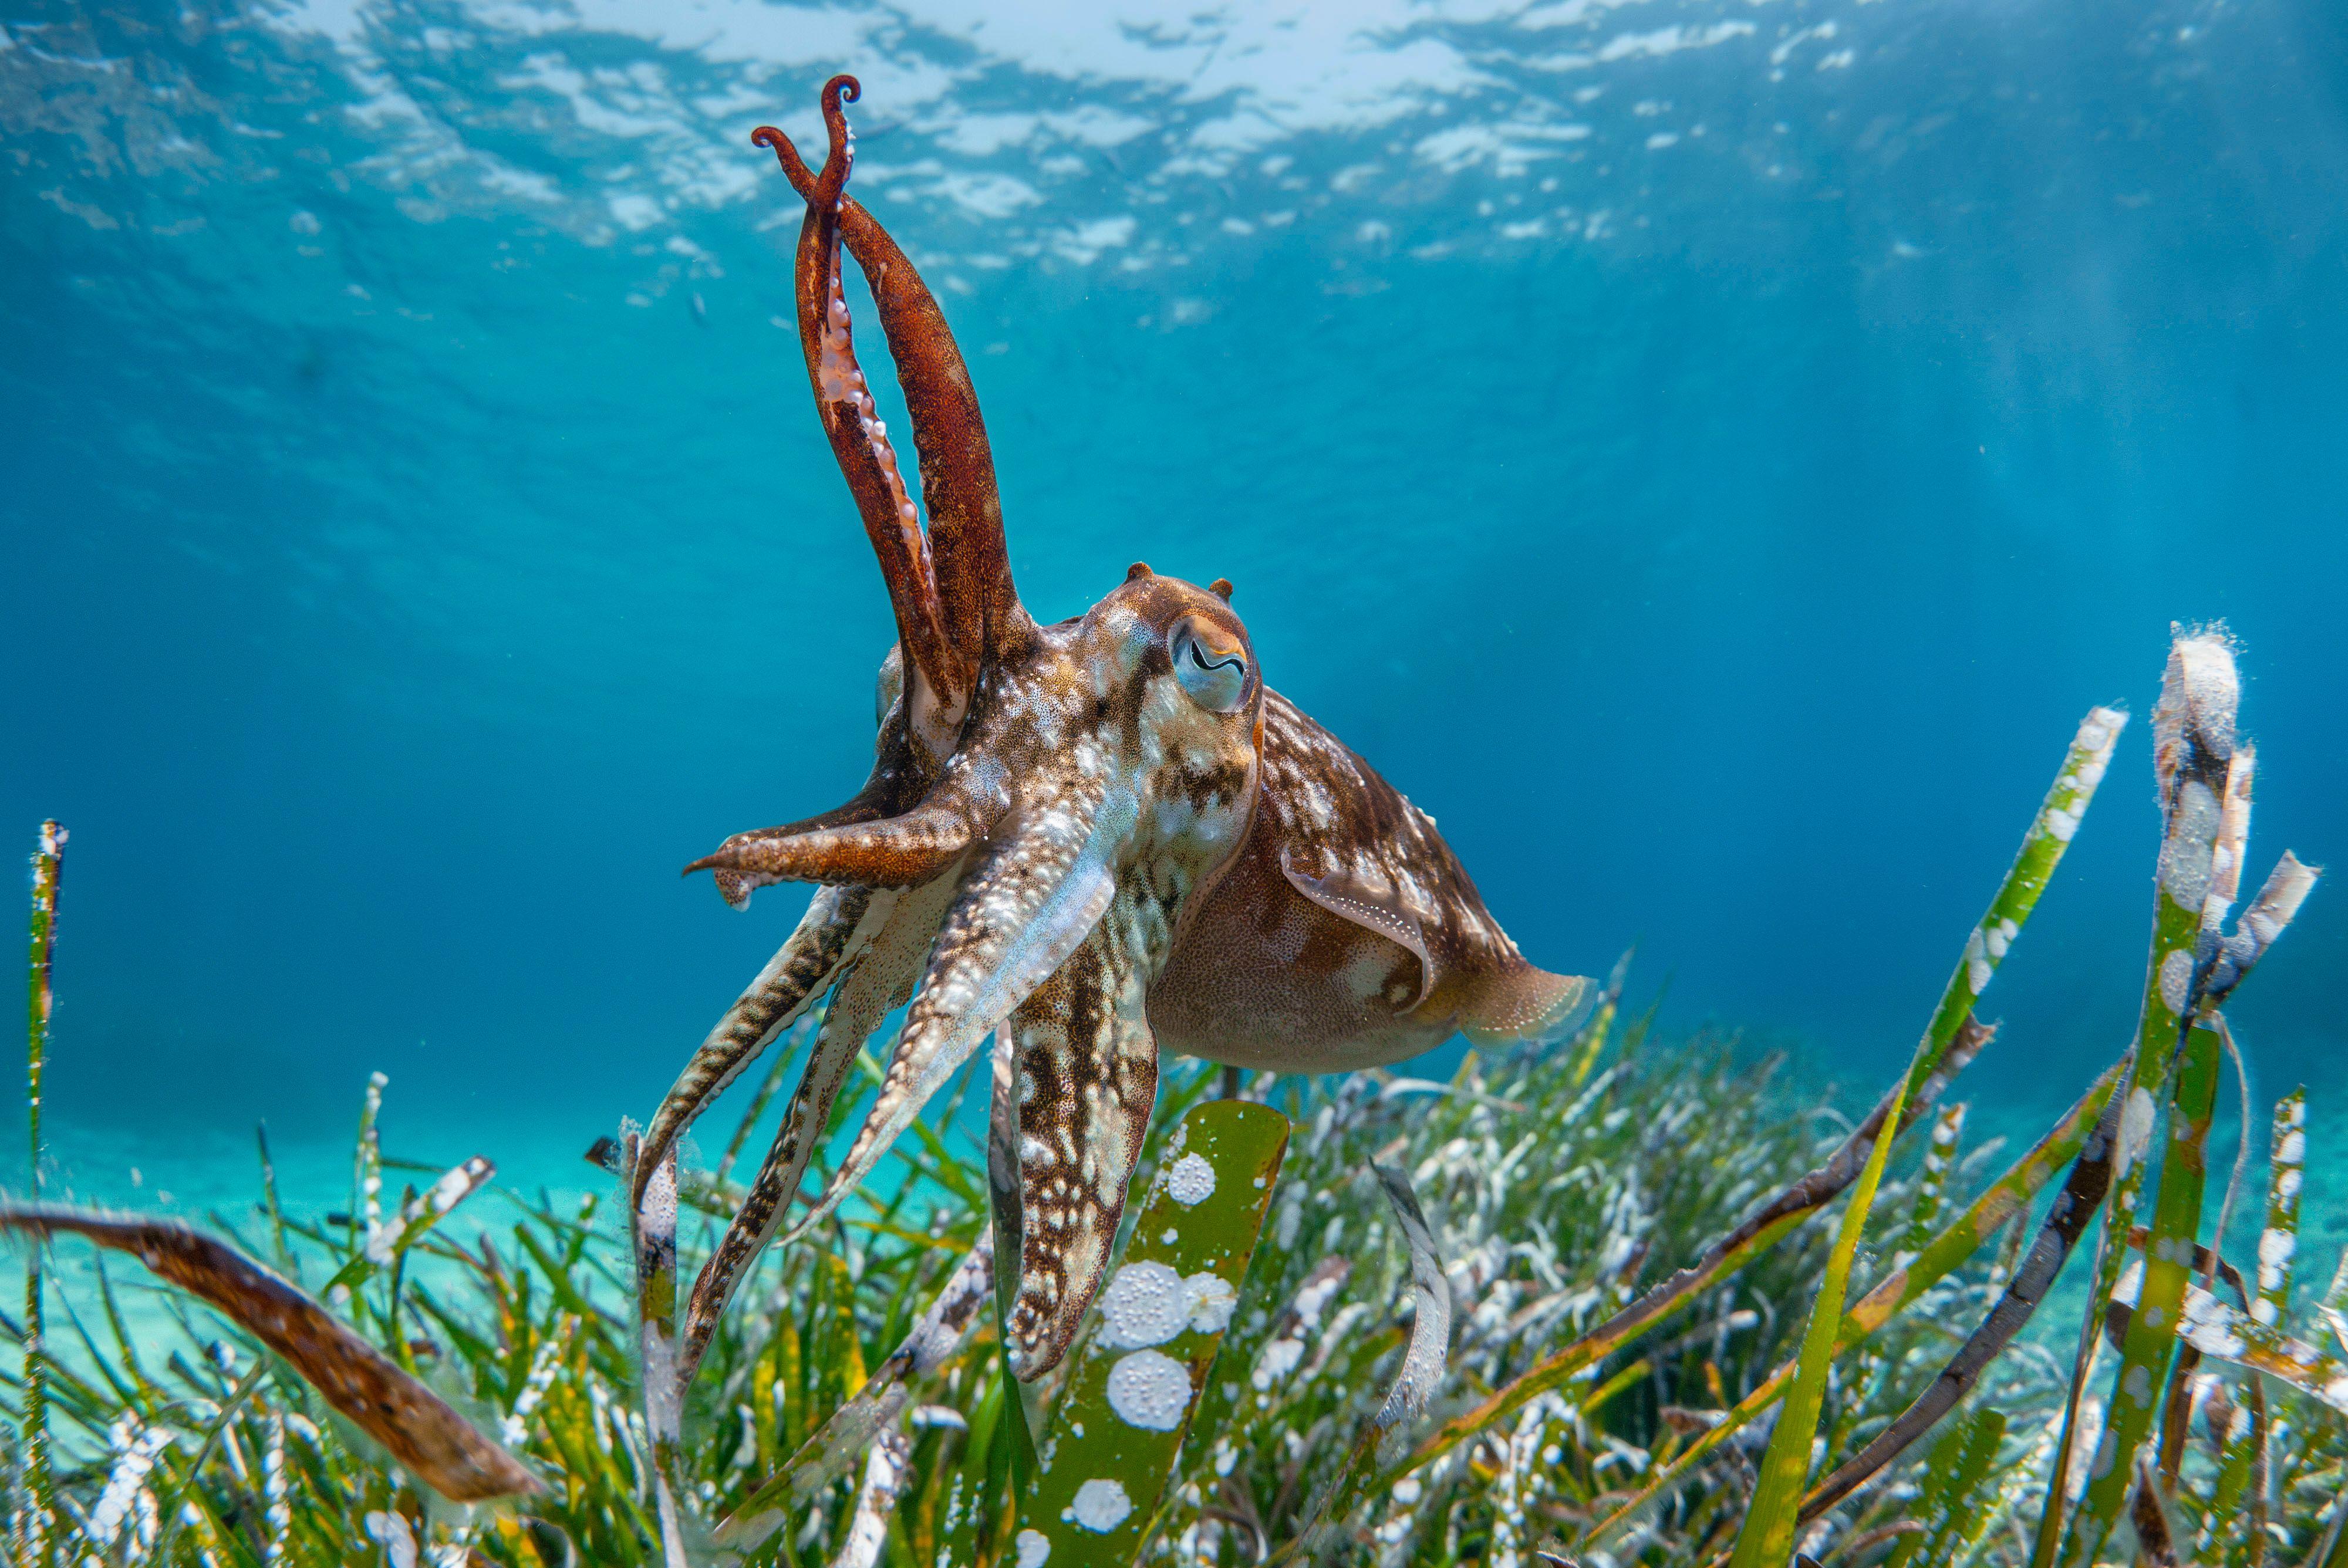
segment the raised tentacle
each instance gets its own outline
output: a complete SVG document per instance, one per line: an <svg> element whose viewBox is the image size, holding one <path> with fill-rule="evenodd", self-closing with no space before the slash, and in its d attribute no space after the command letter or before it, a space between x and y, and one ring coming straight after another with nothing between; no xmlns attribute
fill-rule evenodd
<svg viewBox="0 0 2348 1568"><path fill-rule="evenodd" d="M853 157L842 106L860 91L853 77L839 76L825 84L820 99L829 145L822 171L813 181L795 260L795 292L802 349L821 422L859 509L887 584L911 679L909 707L913 734L937 761L950 754L974 683L975 661L966 662L948 634L927 539L853 349L849 310L841 288L839 227L841 197ZM767 146L783 141L779 133L762 127L753 139Z"/></svg>
<svg viewBox="0 0 2348 1568"><path fill-rule="evenodd" d="M1129 1181L1142 1152L1156 1093L1159 1052L1143 1008L1149 964L1129 897L1120 897L1068 960L1014 1010L1007 1025L1016 1060L1018 1286L1004 1327L1009 1366L1021 1381L1040 1378L1060 1363L1100 1286L1123 1211Z"/></svg>
<svg viewBox="0 0 2348 1568"><path fill-rule="evenodd" d="M908 1000L957 887L958 877L949 876L898 896L884 923L843 974L777 1135L743 1203L700 1273L688 1305L680 1365L686 1378L696 1367L737 1284L782 1223L828 1127L835 1101L853 1062L890 1012Z"/></svg>
<svg viewBox="0 0 2348 1568"><path fill-rule="evenodd" d="M881 1087L844 1161L822 1195L784 1238L793 1241L820 1221L861 1184L942 1082L1016 1007L1062 965L1107 909L1115 888L1105 845L1095 841L1101 800L1097 785L1087 785L1028 815L992 845L955 897L907 1016Z"/></svg>
<svg viewBox="0 0 2348 1568"><path fill-rule="evenodd" d="M679 1135L782 1030L797 1021L889 916L899 895L860 886L819 888L789 938L706 1037L667 1094L644 1133L631 1203L640 1206L645 1183Z"/></svg>
<svg viewBox="0 0 2348 1568"><path fill-rule="evenodd" d="M870 823L768 837L757 835L738 835L719 850L685 866L685 875L709 868L731 876L745 897L757 887L786 880L889 888L911 887L935 878L972 846L985 826L957 799L933 799L901 815Z"/></svg>
<svg viewBox="0 0 2348 1568"><path fill-rule="evenodd" d="M1023 642L1034 629L1016 596L1010 568L990 444L970 373L942 310L919 273L880 223L853 198L842 197L838 210L840 238L867 277L906 401L920 463L933 567L946 626L964 660L983 661L988 648ZM780 130L761 126L753 139L772 149L796 192L811 201L819 195L819 180Z"/></svg>

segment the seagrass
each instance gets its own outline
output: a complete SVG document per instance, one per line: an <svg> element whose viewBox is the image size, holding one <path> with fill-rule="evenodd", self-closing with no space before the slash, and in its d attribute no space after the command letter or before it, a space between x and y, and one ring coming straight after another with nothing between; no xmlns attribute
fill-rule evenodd
<svg viewBox="0 0 2348 1568"><path fill-rule="evenodd" d="M1447 1081L1376 1071L1319 1082L1262 1073L1236 1086L1196 1069L1165 1073L1135 1190L1148 1193L1107 1277L1183 1281L1191 1318L1143 1332L1089 1309L1068 1372L1032 1389L1010 1376L998 1324L988 1156L947 1113L889 1155L903 1174L814 1222L803 1241L744 1261L735 1309L713 1322L696 1373L678 1378L680 1281L743 1200L727 1175L783 1065L757 1087L714 1172L680 1163L673 1142L646 1173L633 1133L598 1141L574 1201L499 1188L484 1156L392 1204L381 1189L400 1122L381 1074L366 1081L347 1208L314 1224L279 1193L264 1135L255 1210L204 1231L82 1211L17 1206L9 1223L129 1247L211 1305L46 1284L66 1345L52 1345L6 1392L13 1542L49 1529L61 1561L323 1564L385 1558L527 1564L1158 1563L1705 1563L1797 1549L1837 1568L2022 1568L2080 1378L2019 1335L2109 1188L2151 1198L2105 1241L2086 1337L2153 1382L2102 1484L2053 1525L2168 1563L2315 1564L2338 1549L2348 1472L2348 1361L2323 1345L2348 1307L2348 1260L2308 1316L2293 1302L2311 1128L2304 1093L2243 1110L2267 1131L2264 1221L2250 1257L2202 1221L2204 1150L2232 1035L2220 1007L2290 924L2315 874L2290 856L2229 928L2248 843L2247 764L2210 792L2209 862L2190 928L2160 927L2151 989L2187 956L2149 1034L2002 1170L1943 1093L1996 1031L1973 1015L2109 763L2120 716L2099 709L2084 727L1899 1081L1854 1128L1810 1120L1781 1062L1717 1036L1658 1046L1645 1019L1623 1030L1624 967L1582 1030L1551 1047L1472 1051ZM1226 1222L1167 1195L1199 1175L1177 1133L1230 1110L1288 1130L1270 1161L1215 1167L1242 1197ZM882 1076L869 1054L846 1067L842 1112ZM53 1512L41 1511L34 1438L51 1431ZM819 1050L819 1008L790 1037ZM1154 1298L1117 1286L1109 1314ZM2172 781L2191 749L2162 741Z"/></svg>

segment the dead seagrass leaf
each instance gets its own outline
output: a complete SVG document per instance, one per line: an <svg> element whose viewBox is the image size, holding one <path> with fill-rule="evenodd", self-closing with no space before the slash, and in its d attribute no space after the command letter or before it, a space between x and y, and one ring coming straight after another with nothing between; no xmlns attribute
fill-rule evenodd
<svg viewBox="0 0 2348 1568"><path fill-rule="evenodd" d="M336 1409L376 1439L425 1483L454 1501L473 1501L545 1489L511 1454L482 1435L455 1409L294 1286L223 1244L176 1223L39 1205L0 1207L0 1229L42 1236L69 1234L135 1255L156 1275L220 1308L284 1358Z"/></svg>

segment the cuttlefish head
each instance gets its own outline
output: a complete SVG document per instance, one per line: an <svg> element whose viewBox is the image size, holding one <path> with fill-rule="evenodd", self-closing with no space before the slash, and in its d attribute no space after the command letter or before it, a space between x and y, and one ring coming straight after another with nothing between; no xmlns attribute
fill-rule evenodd
<svg viewBox="0 0 2348 1568"><path fill-rule="evenodd" d="M921 743L923 688L918 664L910 682L901 642L882 661L875 692L880 762L873 779L850 805L801 823L736 835L686 869L715 871L728 899L742 906L757 886L790 880L895 891L925 886L1050 820L1085 824L1078 863L1139 877L1165 902L1169 921L1189 894L1212 878L1241 845L1257 788L1263 687L1247 630L1223 595L1135 564L1126 581L1082 616L1049 627L1029 625L1014 647L984 659L961 707L962 725L934 750ZM882 815L892 795L911 804Z"/></svg>
<svg viewBox="0 0 2348 1568"><path fill-rule="evenodd" d="M686 872L712 871L731 903L783 880L822 885L794 936L697 1052L645 1132L633 1177L637 1200L683 1129L777 1034L827 994L832 998L775 1149L694 1292L682 1364L689 1371L742 1271L781 1226L856 1055L893 1007L908 1009L881 1086L845 1159L791 1234L802 1234L858 1186L953 1071L998 1030L996 1214L1021 1286L1007 1327L1020 1376L1036 1377L1058 1360L1104 1266L1154 1100L1158 1055L1143 1005L1187 911L1241 851L1257 798L1265 689L1227 581L1200 588L1140 566L1081 617L1040 626L1014 589L988 441L966 367L934 298L880 225L843 190L852 149L841 109L856 85L841 77L823 90L829 153L812 174L779 131L759 130L807 204L794 272L801 345L820 418L890 591L897 638L880 671L875 767L854 799L817 817L731 837ZM904 391L924 505L913 501L855 353L842 277L843 251L864 272Z"/></svg>
<svg viewBox="0 0 2348 1568"><path fill-rule="evenodd" d="M1240 846L1255 793L1263 686L1246 629L1222 596L1135 564L1126 581L1081 617L1042 630L1022 659L993 661L982 676L972 722L948 770L949 779L963 766L1002 781L1012 818L1073 798L1091 802L1095 844L1115 871L1138 876L1174 916L1184 895L1211 877Z"/></svg>

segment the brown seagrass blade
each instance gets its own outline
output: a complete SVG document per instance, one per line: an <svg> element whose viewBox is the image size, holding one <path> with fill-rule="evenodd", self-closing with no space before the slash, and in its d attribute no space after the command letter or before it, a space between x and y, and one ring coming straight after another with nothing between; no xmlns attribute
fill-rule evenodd
<svg viewBox="0 0 2348 1568"><path fill-rule="evenodd" d="M513 1455L481 1434L454 1409L294 1286L224 1244L175 1223L41 1205L0 1208L0 1229L39 1237L70 1234L136 1256L158 1276L219 1308L284 1358L333 1408L363 1429L433 1490L457 1502L540 1492L546 1489Z"/></svg>

